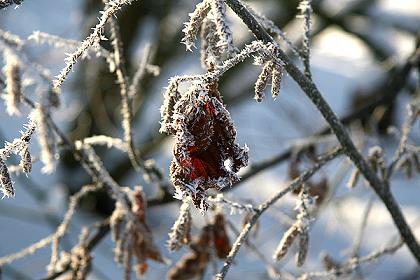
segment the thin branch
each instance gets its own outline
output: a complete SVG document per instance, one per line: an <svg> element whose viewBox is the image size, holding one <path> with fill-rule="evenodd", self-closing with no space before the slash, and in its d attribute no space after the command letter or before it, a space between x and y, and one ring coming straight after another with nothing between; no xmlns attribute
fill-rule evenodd
<svg viewBox="0 0 420 280"><path fill-rule="evenodd" d="M393 172L398 162L407 151L407 146L409 135L415 122L416 122L420 115L420 99L418 99L417 102L410 103L407 107L407 117L402 128L402 133L399 145L389 166L386 173L386 179L389 179Z"/></svg>
<svg viewBox="0 0 420 280"><path fill-rule="evenodd" d="M113 0L108 2L105 11L101 12L102 16L99 20L99 22L93 29L92 33L84 40L79 48L73 53L69 55L66 59L66 65L59 74L53 82L54 88L57 89L61 87L67 76L71 71L73 67L77 62L86 52L90 47L96 44L99 44L99 42L102 38L102 33L106 23L113 16L125 5L131 4L134 0Z"/></svg>
<svg viewBox="0 0 420 280"><path fill-rule="evenodd" d="M136 150L133 138L133 131L132 116L133 118L130 90L135 90L138 84L134 84L134 89L130 89L126 68L124 61L122 45L119 28L115 19L110 19L111 33L111 41L114 51L114 55L115 71L120 88L121 102L122 125L124 132L124 139L127 144L128 151L128 156L134 168L139 172L141 168L146 172L149 178L153 178L153 174L160 182L163 178L163 175L161 171L153 165L146 164L136 152ZM148 51L144 55L143 60L147 62ZM142 76L135 76L137 83L138 83ZM140 67L145 68L145 65Z"/></svg>
<svg viewBox="0 0 420 280"><path fill-rule="evenodd" d="M362 257L353 257L344 265L328 271L316 272L308 272L301 275L298 279L303 280L310 279L314 277L317 279L335 279L339 276L341 276L352 273L363 264L368 263L375 261L384 256L388 255L393 254L398 250L403 247L404 243L400 236L399 241L393 241L395 237L386 242L391 245L375 250L368 254ZM416 228L419 226L420 217L417 217L412 223L413 227Z"/></svg>
<svg viewBox="0 0 420 280"><path fill-rule="evenodd" d="M373 252L368 255L358 258L356 257L351 259L348 264L338 269L334 269L329 271L321 272L311 272L303 274L299 279L311 279L311 277L316 277L316 279L323 279L321 278L331 279L332 276L347 274L351 273L362 264L372 262L385 255L393 254L404 245L404 241L400 240L394 244L384 248L377 250Z"/></svg>
<svg viewBox="0 0 420 280"><path fill-rule="evenodd" d="M74 214L75 209L77 206L81 198L88 193L97 189L97 186L87 186L83 188L70 199L70 203L69 207L61 224L59 225L54 233L23 249L20 251L4 257L0 258L0 267L10 263L26 256L34 253L40 249L51 243L59 241L61 237L63 237L66 232L69 225Z"/></svg>
<svg viewBox="0 0 420 280"><path fill-rule="evenodd" d="M231 249L220 272L216 275L216 279L220 280L224 279L228 272L230 267L242 244L246 239L249 233L252 228L256 223L260 216L271 206L275 203L281 198L288 193L298 188L305 182L311 178L320 168L330 161L342 154L342 149L336 149L323 157L310 169L304 172L298 177L294 180L284 189L274 195L263 203L259 205L255 214L251 217L249 222L244 226L239 236L238 236Z"/></svg>
<svg viewBox="0 0 420 280"><path fill-rule="evenodd" d="M363 238L367 224L369 216L371 212L373 205L373 201L374 201L373 197L370 197L363 212L362 219L359 229L354 242L353 247L351 250L350 256L351 258L356 257L358 257L360 252L359 253L362 244Z"/></svg>
<svg viewBox="0 0 420 280"><path fill-rule="evenodd" d="M109 221L110 220L106 219L105 220L94 225L96 229L96 233L87 241L86 248L88 252L91 252L109 232L110 230ZM52 280L62 275L71 269L70 264L71 266L71 261L70 259L67 263L63 264L62 269L57 271L55 271L50 275L44 278L41 279L43 280Z"/></svg>
<svg viewBox="0 0 420 280"><path fill-rule="evenodd" d="M270 261L271 260L267 259L265 255L261 252L260 251L257 246L252 243L249 239L245 239L245 245L253 252L254 252L256 256L261 259L266 266L267 268L267 272L271 278L275 279L279 279L280 276L285 277L284 273L280 272ZM236 236L240 234L240 232L233 223L229 220L227 220L227 224ZM288 275L287 274L287 278L294 279Z"/></svg>
<svg viewBox="0 0 420 280"><path fill-rule="evenodd" d="M136 171L140 171L141 165L142 165L136 154L135 149L133 138L132 119L132 111L131 100L128 94L128 87L129 87L123 55L122 42L120 37L120 33L118 25L115 19L111 18L110 21L111 39L111 43L113 47L114 53L115 73L117 77L117 81L120 87L121 103L121 107L122 125L124 133L124 139L127 144L128 150L128 156L132 164Z"/></svg>

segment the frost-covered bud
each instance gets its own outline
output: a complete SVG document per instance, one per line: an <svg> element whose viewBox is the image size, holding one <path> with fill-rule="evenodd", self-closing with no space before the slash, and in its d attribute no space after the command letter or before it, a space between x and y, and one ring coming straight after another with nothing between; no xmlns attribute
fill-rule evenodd
<svg viewBox="0 0 420 280"><path fill-rule="evenodd" d="M20 65L18 60L13 54L5 53L6 60L6 64L4 68L4 73L6 77L6 94L3 98L5 99L6 110L9 115L20 115L19 106L21 102L21 97L22 93L21 90L22 86Z"/></svg>
<svg viewBox="0 0 420 280"><path fill-rule="evenodd" d="M281 86L283 74L283 69L281 66L275 65L274 65L272 73L272 83L271 94L273 99L276 99L279 94Z"/></svg>
<svg viewBox="0 0 420 280"><path fill-rule="evenodd" d="M20 154L21 158L20 164L19 164L24 172L24 173L28 174L31 172L32 168L32 159L29 151L29 147L27 145L21 152Z"/></svg>
<svg viewBox="0 0 420 280"><path fill-rule="evenodd" d="M193 11L195 12L189 14L190 18L190 20L189 21L185 23L185 27L182 31L184 34L182 41L186 46L186 50L192 51L192 48L195 47L195 43L197 36L199 33L202 21L203 21L210 9L210 6L209 1L204 0L206 1L204 1L198 4L197 5L195 10Z"/></svg>
<svg viewBox="0 0 420 280"><path fill-rule="evenodd" d="M41 153L40 158L44 165L41 172L47 173L51 173L55 168L56 157L55 154L56 153L55 148L55 138L53 133L47 124L46 108L42 106L36 109L33 115L33 117L37 125L38 141L41 148Z"/></svg>
<svg viewBox="0 0 420 280"><path fill-rule="evenodd" d="M272 75L273 67L274 66L273 62L269 61L264 66L255 84L255 95L254 99L258 102L262 101L264 97L264 90L266 87L270 77Z"/></svg>
<svg viewBox="0 0 420 280"><path fill-rule="evenodd" d="M287 253L290 247L295 239L298 235L299 231L298 227L295 223L293 226L289 228L283 236L273 255L273 259L277 261L281 260Z"/></svg>
<svg viewBox="0 0 420 280"><path fill-rule="evenodd" d="M2 189L1 189L3 193L3 197L1 198L8 197L14 197L15 194L13 184L5 162L4 162L2 158L0 158L0 180Z"/></svg>

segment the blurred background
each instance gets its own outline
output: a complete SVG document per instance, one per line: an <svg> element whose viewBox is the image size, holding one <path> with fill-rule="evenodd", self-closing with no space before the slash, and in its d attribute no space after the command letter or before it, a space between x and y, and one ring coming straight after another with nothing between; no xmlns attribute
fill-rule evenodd
<svg viewBox="0 0 420 280"><path fill-rule="evenodd" d="M386 156L393 155L399 139L387 132L393 127L400 127L406 115L406 105L419 91L419 70L408 71L404 67L419 41L420 21L420 2L416 0L313 0L314 21L311 63L314 81L335 112L341 117L357 112L346 124L354 131L355 141L365 150L375 145L384 147ZM167 177L172 153L173 138L158 133L163 91L169 78L175 75L202 73L198 51L188 53L181 42L183 24L198 1L142 0L124 8L118 15L128 72L132 75L139 64L146 44L152 45L152 63L162 68L159 77L146 76L134 101L134 126L136 144L146 159L154 158ZM259 105L253 99L253 88L260 69L249 60L226 73L220 84L220 90L238 130L238 142L249 146L251 164L266 159L287 149L295 142L312 136L325 128L326 124L321 116L295 83L286 75L278 99L267 98ZM330 198L322 206L311 229L310 257L302 268L296 268L292 254L275 266L293 273L322 270L321 252L327 253L339 262L348 258L367 207L372 206L359 254L364 255L387 244L398 236L388 212L372 192L361 183L353 190L345 186L353 167L345 160L339 160L325 167L314 180L328 179ZM29 245L54 231L68 207L68 197L91 180L70 154L62 150L57 171L51 175L41 174L41 163L35 163L30 177L15 176L16 198L0 200L0 256L5 256ZM122 137L119 88L104 59L92 57L78 63L62 88L64 101L62 107L52 116L72 140L100 134ZM83 40L97 21L103 2L95 0L27 1L18 7L0 10L0 28L25 38L37 30L73 40ZM179 202L173 202L151 207L147 213L148 223L162 252L173 263L168 266L151 262L145 279L164 279L168 270L188 249L169 254L165 246L167 235L177 215ZM288 195L261 218L258 234L251 240L269 258L295 213L294 208L296 196ZM259 203L284 186L288 179L288 164L284 162L255 176L225 195L237 201ZM404 246L398 253L362 267L358 277L366 279L420 279L420 269ZM70 249L77 241L81 228L109 216L115 204L104 191L85 197L63 242L63 249ZM256 10L273 20L295 43L301 40L302 20L297 18L299 1L289 0L246 1ZM420 239L420 176L415 174L409 181L402 173L396 175L392 183L393 191L408 221ZM97 149L112 176L123 186L142 185L149 198L157 194L156 187L134 172L126 155L112 150ZM49 262L50 246L34 254L4 267L1 279L39 279L45 276L45 267ZM113 262L113 243L108 235L95 249L91 279L122 279L122 269ZM264 263L244 246L229 273L228 279L269 279ZM63 67L65 54L75 50L70 47L57 48L33 43L24 49L30 58L48 68L55 77ZM26 118L9 117L0 109L0 142L11 141L17 136ZM252 40L252 35L229 9L228 14L236 44L239 48ZM193 232L198 232L208 218L195 212ZM409 141L420 144L420 130L417 122ZM244 213L235 213L227 217L239 227ZM210 279L215 267L208 267L205 279ZM31 147L33 155L38 153L36 142ZM237 236L229 231L232 243ZM326 142L333 142L335 138L327 138ZM216 269L223 263L217 261Z"/></svg>

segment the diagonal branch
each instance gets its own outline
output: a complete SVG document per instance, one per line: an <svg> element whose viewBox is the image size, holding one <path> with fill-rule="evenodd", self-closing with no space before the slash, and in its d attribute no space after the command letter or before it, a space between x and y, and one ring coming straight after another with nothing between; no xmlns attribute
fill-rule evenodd
<svg viewBox="0 0 420 280"><path fill-rule="evenodd" d="M401 210L398 204L393 196L387 183L380 180L356 148L349 136L343 125L327 103L314 83L309 79L298 69L281 49L278 49L278 58L284 63L284 67L290 75L299 85L308 97L314 104L327 122L343 148L345 153L357 167L386 206L404 241L420 265L420 247L417 241L405 219ZM271 43L276 44L272 38L239 0L225 0L230 7L242 20L258 39L266 43Z"/></svg>

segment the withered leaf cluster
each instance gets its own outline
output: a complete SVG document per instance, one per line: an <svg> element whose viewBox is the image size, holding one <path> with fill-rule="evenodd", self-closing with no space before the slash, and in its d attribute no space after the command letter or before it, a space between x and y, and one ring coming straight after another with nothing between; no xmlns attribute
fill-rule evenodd
<svg viewBox="0 0 420 280"><path fill-rule="evenodd" d="M164 116L162 125L168 133L175 134L176 140L173 151L174 155L170 168L171 178L176 190L176 197L180 199L190 196L197 209L206 210L208 206L205 200L206 190L211 189L220 190L231 185L239 179L236 173L248 163L248 147L241 148L236 142L236 131L229 113L223 104L217 88L217 83L206 83L202 81L194 83L190 89L175 102L165 104L173 104L173 109L162 110L163 113L170 113L171 117Z"/></svg>
<svg viewBox="0 0 420 280"><path fill-rule="evenodd" d="M134 256L135 258L135 266L137 275L141 277L145 274L148 268L147 261L149 259L162 263L166 263L157 247L154 243L152 234L146 222L146 201L142 189L138 186L130 195L132 205L131 214L126 214L124 208L118 203L111 217L110 222L113 240L116 242L115 255L115 261L125 266L126 275L131 272L131 263ZM130 220L128 217L134 214L135 221Z"/></svg>
<svg viewBox="0 0 420 280"><path fill-rule="evenodd" d="M225 259L231 249L229 237L228 237L225 226L226 222L223 214L219 213L214 216L214 222L203 227L200 235L196 237L190 246L191 251L184 256L168 273L168 280L185 280L203 276L211 257L212 251L220 259Z"/></svg>

